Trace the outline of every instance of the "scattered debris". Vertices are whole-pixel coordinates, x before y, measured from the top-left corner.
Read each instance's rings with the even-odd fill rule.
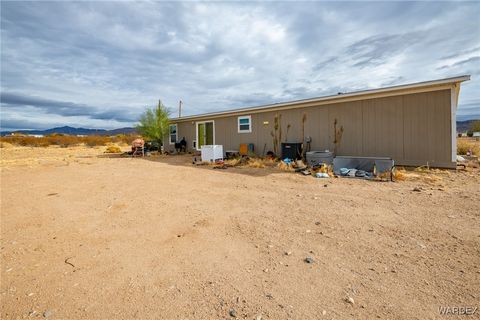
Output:
[[[304,263],[305,262],[309,264],[313,264],[314,263],[314,259],[311,257],[307,257],[304,259]]]
[[[43,317],[47,318],[48,317],[52,315],[54,313],[50,310],[46,310],[43,314]]]
[[[328,178],[331,177],[327,174],[329,173],[323,172],[318,172],[314,175],[318,178]]]
[[[424,243],[418,242],[417,241],[417,245],[422,249],[426,249],[426,245],[422,244]]]
[[[70,257],[68,258],[67,258],[64,260],[65,264],[68,264],[75,268],[75,265],[74,265],[68,261],[70,259],[74,257]]]

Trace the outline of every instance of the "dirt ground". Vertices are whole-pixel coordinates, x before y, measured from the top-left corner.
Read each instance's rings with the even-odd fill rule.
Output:
[[[413,174],[401,182],[376,182],[343,178],[317,179],[275,169],[233,168],[214,170],[208,166],[192,166],[190,156],[166,156],[138,159],[101,156],[102,148],[10,148],[1,148],[1,319],[40,318],[63,319],[306,319],[440,319],[439,307],[480,307],[480,175],[478,169]],[[475,314],[464,318],[480,318],[479,310]],[[307,257],[313,258],[313,263],[304,262]]]

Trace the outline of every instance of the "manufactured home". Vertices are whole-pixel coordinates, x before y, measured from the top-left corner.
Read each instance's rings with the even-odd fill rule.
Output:
[[[184,138],[187,142],[187,151],[199,151],[202,145],[223,145],[223,151],[238,150],[241,143],[253,146],[253,152],[260,156],[275,149],[276,145],[283,142],[298,143],[309,141],[309,149],[313,151],[336,150],[336,155],[368,157],[392,157],[397,165],[414,166],[428,165],[434,167],[456,168],[456,113],[461,83],[470,79],[469,75],[450,78],[334,95],[302,100],[195,115],[171,118],[170,133],[164,144],[165,151],[174,151],[175,143]]]

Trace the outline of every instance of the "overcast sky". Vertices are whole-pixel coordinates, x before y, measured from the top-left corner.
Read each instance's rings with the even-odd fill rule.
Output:
[[[458,119],[480,118],[480,2],[320,2],[204,3],[182,2],[9,2],[1,1],[1,129],[41,129],[64,125],[98,128],[115,128],[133,125],[146,106],[155,106],[159,98],[176,113],[179,99],[184,100],[184,115],[238,108],[345,92],[470,74],[473,80],[462,84]]]

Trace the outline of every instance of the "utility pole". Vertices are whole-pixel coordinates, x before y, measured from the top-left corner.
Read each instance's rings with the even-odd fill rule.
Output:
[[[181,115],[182,103],[182,100],[179,101],[178,118],[179,117],[180,119]]]

